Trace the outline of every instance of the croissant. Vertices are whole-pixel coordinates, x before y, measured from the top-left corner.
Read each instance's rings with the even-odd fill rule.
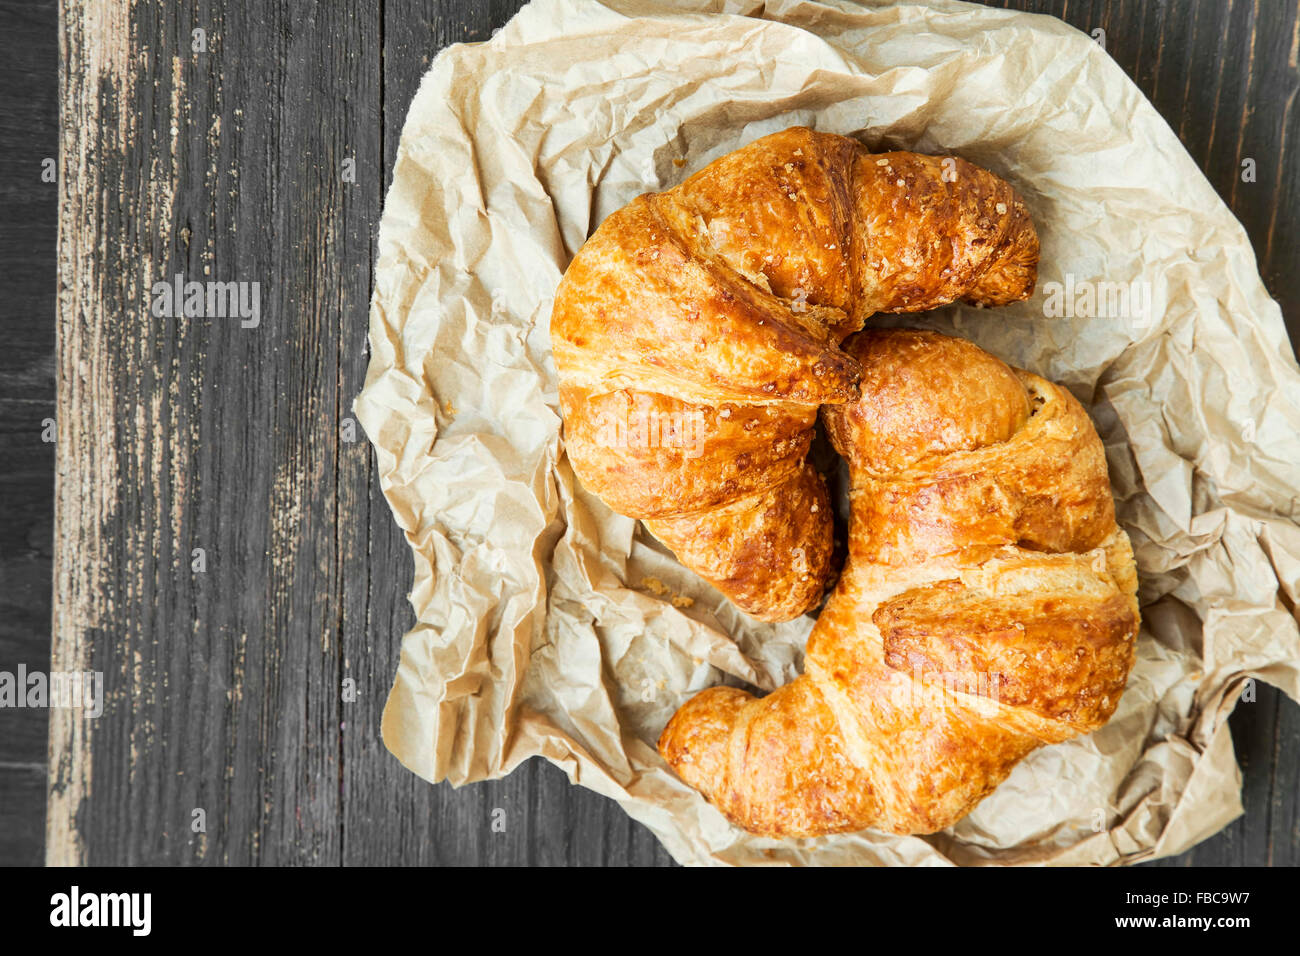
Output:
[[[684,782],[701,791],[734,823],[758,835],[796,837],[872,828],[902,834],[930,833],[954,824],[996,787],[1029,751],[1097,729],[1113,714],[1133,663],[1139,621],[1134,561],[1128,538],[1115,522],[1103,447],[1084,409],[1067,391],[1031,373],[1013,369],[964,340],[927,332],[871,330],[851,338],[845,350],[862,365],[860,399],[822,410],[831,443],[848,462],[851,475],[849,553],[843,573],[809,637],[804,675],[760,700],[730,686],[706,689],[681,706],[660,736],[659,751]]]
[[[875,312],[921,311],[960,299],[991,306],[1028,297],[1034,287],[1039,243],[1024,203],[1008,183],[960,159],[899,152],[872,154],[853,139],[796,127],[768,136],[720,158],[673,189],[639,197],[607,218],[573,258],[557,290],[550,326],[567,455],[580,482],[616,511],[637,519],[691,568],[751,616],[776,621],[794,618],[819,604],[833,571],[831,509],[824,480],[807,460],[819,408],[856,401],[861,368],[839,345]]]

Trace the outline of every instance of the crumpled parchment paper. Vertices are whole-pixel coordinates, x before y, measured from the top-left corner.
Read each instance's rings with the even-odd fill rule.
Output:
[[[1300,638],[1293,609],[1300,598],[1300,378],[1277,306],[1265,293],[1247,237],[1156,111],[1094,40],[1054,19],[941,0],[911,4],[740,0],[536,0],[486,43],[451,46],[437,56],[409,110],[382,221],[370,325],[371,369],[355,408],[376,449],[383,489],[415,555],[414,613],[382,724],[386,746],[417,775],[458,784],[504,775],[535,754],[559,764],[573,781],[615,799],[684,863],[1128,863],[1184,851],[1240,814],[1240,779],[1225,719],[1258,679],[1300,697]],[[1043,242],[1039,289],[1032,300],[989,312],[960,306],[886,321],[963,335],[1009,362],[1066,384],[1089,407],[1106,444],[1120,519],[1136,546],[1144,618],[1137,664],[1116,717],[1096,734],[1035,752],[963,822],[930,838],[859,834],[780,842],[738,831],[664,766],[653,745],[671,713],[696,690],[723,680],[770,689],[796,676],[812,617],[776,627],[748,620],[630,521],[583,491],[565,458],[548,330],[552,296],[569,259],[604,217],[643,191],[669,188],[723,153],[795,123],[857,137],[871,147],[958,154],[1009,179],[1027,200]],[[1127,304],[1100,305],[1104,281],[1135,290]]]

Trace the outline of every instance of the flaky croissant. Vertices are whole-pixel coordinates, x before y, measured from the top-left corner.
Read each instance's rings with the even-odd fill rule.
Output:
[[[847,564],[808,641],[804,675],[760,700],[729,686],[706,689],[681,706],[661,735],[659,751],[684,781],[702,792],[733,822],[757,834],[788,838],[870,828],[904,834],[935,832],[961,819],[1034,748],[1095,730],[1114,713],[1132,664],[1139,620],[1133,555],[1126,534],[1117,527],[1102,445],[1084,409],[1067,391],[1030,373],[1014,370],[966,341],[927,332],[871,330],[851,338],[846,349],[862,366],[860,399],[822,411],[831,441],[850,466],[852,511]]]
[[[615,510],[640,520],[685,563],[749,614],[767,620],[788,620],[819,604],[831,574],[832,523],[825,481],[806,460],[819,407],[855,401],[861,369],[838,345],[873,313],[920,311],[960,299],[991,306],[1025,298],[1034,287],[1039,242],[1023,201],[1006,182],[962,160],[899,152],[872,154],[849,138],[791,127],[728,154],[665,193],[643,195],[607,218],[572,260],[557,291],[551,325],[567,454],[580,481]]]

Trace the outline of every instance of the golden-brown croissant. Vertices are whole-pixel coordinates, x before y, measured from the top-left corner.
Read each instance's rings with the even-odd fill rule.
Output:
[[[606,219],[573,259],[557,291],[551,326],[567,454],[580,481],[614,509],[643,522],[681,560],[754,617],[787,621],[817,605],[831,575],[832,523],[825,481],[806,459],[819,407],[856,400],[860,367],[838,345],[873,313],[919,311],[961,299],[990,306],[1024,298],[1034,289],[1039,244],[1024,203],[1008,183],[962,160],[899,152],[873,154],[846,137],[791,127],[728,154],[665,193],[643,195]]]
[[[1103,447],[1085,411],[1067,391],[1030,373],[1013,369],[966,341],[927,332],[871,330],[853,337],[845,348],[862,366],[860,399],[822,411],[833,445],[850,462],[852,507],[848,558],[843,573],[808,640],[804,675],[760,700],[729,686],[705,689],[680,708],[661,735],[659,750],[684,781],[703,792],[731,821],[755,833],[785,838],[871,828],[898,833],[930,833],[955,823],[998,785],[1030,750],[1097,729],[1114,713],[1132,664],[1139,620],[1133,555],[1126,535],[1116,524]]]

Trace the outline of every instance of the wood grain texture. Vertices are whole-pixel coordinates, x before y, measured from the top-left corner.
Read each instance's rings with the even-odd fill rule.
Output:
[[[109,693],[104,716],[91,722],[51,712],[47,859],[50,863],[273,864],[667,864],[666,853],[612,803],[568,784],[559,770],[534,760],[505,780],[458,789],[429,786],[399,767],[379,742],[379,716],[407,626],[412,561],[380,494],[365,436],[344,431],[366,367],[364,341],[376,227],[405,112],[431,57],[448,42],[486,39],[519,5],[458,0],[353,0],[345,5],[227,0],[59,0],[59,265],[57,362],[34,331],[2,357],[4,417],[0,479],[32,517],[19,538],[6,527],[2,568],[26,583],[1,596],[0,661],[43,661],[38,577],[49,563],[39,490],[44,465],[25,419],[44,417],[39,390],[58,374],[58,425],[53,623],[55,668],[103,670]],[[1300,280],[1297,276],[1297,5],[1287,0],[1204,0],[1174,4],[1018,0],[995,4],[1055,14],[1083,30],[1105,29],[1107,49],[1152,99],[1252,235],[1266,282],[1300,339]],[[1246,776],[1246,817],[1170,864],[1297,863],[1300,708],[1263,686],[1256,703],[1239,705],[1231,724]],[[41,826],[29,795],[43,758],[29,743],[42,734],[0,713],[0,862],[30,862],[35,844],[14,834]],[[261,326],[243,329],[237,320],[153,318],[148,309],[151,284],[181,271],[187,279],[259,282]],[[52,305],[53,272],[41,291],[39,239],[23,244],[23,300],[35,315]],[[52,215],[39,201],[13,211],[6,191],[6,257],[13,224]],[[9,121],[54,130],[37,94]],[[49,53],[54,36],[30,42],[20,62]],[[1244,157],[1256,159],[1257,182],[1240,181]],[[18,20],[48,31],[36,4]],[[24,163],[47,147],[19,138]],[[343,679],[356,680],[358,700],[341,700]],[[206,811],[206,834],[191,831],[194,809]],[[193,548],[205,549],[206,571],[191,571]],[[192,48],[195,28],[206,30],[207,51]],[[343,179],[343,160],[355,159],[355,183]]]
[[[0,86],[5,92],[0,98],[0,258],[5,307],[0,313],[5,345],[0,352],[0,496],[6,514],[0,525],[0,670],[12,671],[21,662],[32,670],[48,671],[53,513],[52,481],[55,445],[43,440],[44,422],[55,418],[55,331],[49,318],[55,311],[55,224],[59,184],[44,179],[43,162],[60,156],[57,120],[55,2],[28,4],[12,0],[0,4],[5,30],[0,35]],[[0,860],[29,865],[42,861],[45,808],[45,746],[49,716],[43,709],[0,710]]]
[[[58,158],[55,0],[32,3],[8,0],[0,4],[0,91],[0,276],[4,305],[0,318],[5,346],[0,352],[0,583],[0,670],[13,672],[18,663],[42,672],[49,669],[53,506],[52,483],[55,444],[43,440],[44,424],[55,417],[54,332],[57,181],[46,181],[44,162]],[[40,709],[0,710],[0,863],[38,864],[42,860],[48,713]]]

